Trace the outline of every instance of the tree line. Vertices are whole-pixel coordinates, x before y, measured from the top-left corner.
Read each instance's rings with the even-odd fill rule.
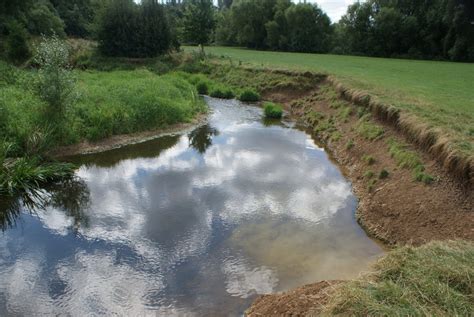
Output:
[[[474,0],[369,0],[352,4],[338,23],[332,23],[327,15],[316,3],[295,3],[290,0],[211,0],[143,0],[138,3],[131,0],[0,0],[0,44],[4,55],[21,59],[28,56],[26,38],[42,34],[98,39],[100,51],[109,56],[145,57],[154,56],[179,48],[180,43],[205,45],[212,44],[281,51],[308,52],[461,61],[474,61]]]

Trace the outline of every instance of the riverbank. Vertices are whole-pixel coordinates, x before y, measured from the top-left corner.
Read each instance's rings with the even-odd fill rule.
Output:
[[[474,241],[474,196],[469,186],[457,174],[446,168],[430,153],[426,152],[409,138],[389,120],[384,120],[370,111],[371,109],[349,101],[337,89],[337,85],[330,80],[325,80],[304,93],[300,93],[296,99],[285,97],[284,91],[275,91],[264,94],[265,99],[282,103],[294,119],[304,126],[317,142],[323,146],[353,184],[354,191],[359,199],[359,204],[356,215],[358,221],[368,234],[390,246],[412,245],[420,246],[431,241],[460,239]],[[333,297],[333,283],[323,281],[280,294],[266,295],[256,300],[247,312],[251,316],[257,316],[279,314],[311,314],[320,311]],[[457,263],[453,260],[452,265],[454,271]]]

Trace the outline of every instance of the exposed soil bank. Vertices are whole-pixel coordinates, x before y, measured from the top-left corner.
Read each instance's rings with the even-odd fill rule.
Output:
[[[61,147],[55,149],[49,153],[50,156],[58,158],[70,156],[89,154],[98,153],[107,151],[125,146],[144,142],[161,137],[169,135],[181,134],[190,131],[207,122],[207,113],[203,113],[197,115],[190,123],[179,123],[165,128],[122,135],[116,135],[97,142],[84,141],[80,143]]]
[[[323,99],[317,89],[299,99],[290,102],[279,94],[266,94],[267,98],[282,102],[295,118],[306,126],[316,141],[324,145],[331,156],[351,181],[356,195],[360,200],[356,215],[359,222],[366,232],[389,245],[401,245],[405,244],[420,245],[433,240],[463,239],[474,241],[474,194],[459,175],[440,163],[431,153],[420,150],[420,145],[390,121],[376,115],[371,119],[372,123],[382,128],[384,132],[380,138],[369,140],[360,134],[356,129],[359,119],[355,103],[346,103],[352,109],[348,115],[341,117],[341,109],[333,106],[334,100]],[[265,295],[256,300],[246,313],[250,316],[293,315],[316,315],[328,300],[334,282],[322,282],[304,286],[282,294]],[[395,159],[390,155],[387,144],[388,139],[393,139],[399,142],[411,141],[417,144],[409,147],[421,157],[427,173],[435,176],[436,180],[431,184],[415,181],[411,170],[399,167]],[[331,129],[321,131],[318,126],[322,121],[312,120],[315,114],[322,114],[331,124]],[[388,171],[388,177],[378,178],[382,170]],[[369,163],[367,156],[374,158]],[[369,187],[371,179],[376,181]],[[368,172],[374,174],[370,178]],[[325,83],[331,86],[335,83]]]

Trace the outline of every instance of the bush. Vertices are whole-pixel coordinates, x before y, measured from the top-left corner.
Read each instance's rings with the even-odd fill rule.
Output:
[[[36,84],[36,90],[38,95],[47,105],[44,118],[45,122],[53,128],[53,135],[61,139],[64,135],[66,128],[65,123],[67,112],[74,101],[75,80],[69,66],[69,52],[66,43],[55,36],[49,38],[43,38],[37,50],[37,54],[34,61],[39,65],[39,69]]]
[[[207,95],[209,92],[209,88],[207,83],[203,81],[201,81],[196,84],[196,88],[199,94],[203,95]]]
[[[27,60],[31,56],[30,51],[27,40],[28,36],[26,29],[20,23],[15,20],[9,23],[8,28],[9,34],[6,41],[6,50],[7,58],[11,61],[15,63],[21,63]]]
[[[283,110],[281,106],[281,105],[276,104],[271,102],[265,102],[264,105],[264,112],[266,117],[269,118],[273,118],[277,119],[281,118],[283,114]]]
[[[239,96],[238,100],[245,102],[257,102],[260,100],[260,96],[256,91],[249,89],[245,89]]]

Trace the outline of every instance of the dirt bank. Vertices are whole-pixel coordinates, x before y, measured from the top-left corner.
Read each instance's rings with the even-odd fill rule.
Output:
[[[84,141],[80,143],[67,146],[60,147],[49,153],[50,156],[57,158],[78,155],[97,153],[103,152],[122,147],[128,145],[140,143],[144,142],[164,136],[186,133],[207,122],[207,113],[197,115],[195,119],[187,123],[181,123],[170,126],[166,128],[129,134],[112,136],[103,140],[95,142]]]
[[[415,180],[412,170],[401,166],[389,152],[388,143],[394,141],[401,144],[409,141],[404,133],[385,120],[372,116],[368,122],[384,133],[370,140],[357,128],[360,123],[359,107],[339,98],[329,98],[321,93],[321,86],[327,90],[333,84],[326,82],[313,91],[297,100],[290,102],[278,94],[265,96],[283,102],[294,118],[305,125],[317,143],[322,144],[347,177],[351,180],[355,194],[359,199],[359,204],[356,214],[358,221],[368,234],[377,238],[389,245],[401,245],[406,244],[419,245],[432,240],[465,239],[474,241],[474,194],[454,175],[438,163],[430,154],[420,150],[416,145],[408,144],[406,149],[417,154],[423,163],[426,174],[434,175],[434,181],[429,184]],[[312,315],[317,313],[326,300],[333,284],[329,282],[320,282],[315,284],[304,286],[282,294],[265,295],[256,300],[246,313],[250,316],[291,315]]]

